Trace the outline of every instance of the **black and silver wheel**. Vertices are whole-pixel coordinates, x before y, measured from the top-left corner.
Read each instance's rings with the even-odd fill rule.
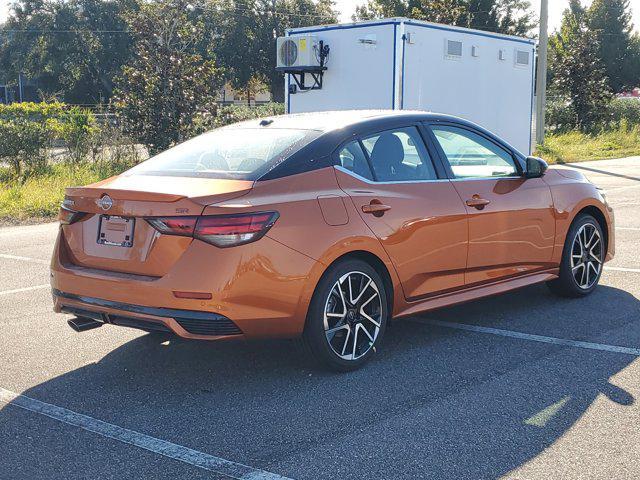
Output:
[[[316,289],[310,306],[305,329],[304,338],[314,356],[324,365],[334,370],[345,371],[356,369],[367,361],[379,345],[385,330],[388,315],[386,291],[381,278],[371,266],[361,260],[347,260],[331,267],[325,274]]]
[[[605,255],[605,242],[602,230],[596,219],[589,215],[581,215],[572,224],[566,237],[560,268],[559,278],[548,283],[550,289],[555,293],[565,296],[577,297],[586,295],[592,292],[597,285],[602,272]]]

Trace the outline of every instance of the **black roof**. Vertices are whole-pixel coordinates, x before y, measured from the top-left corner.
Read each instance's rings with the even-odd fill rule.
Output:
[[[348,110],[344,111],[336,111],[301,113],[275,116],[241,122],[224,128],[287,128],[320,132],[318,137],[302,148],[277,164],[268,172],[260,177],[261,180],[266,180],[332,165],[331,154],[338,146],[356,136],[398,127],[403,124],[414,124],[420,122],[449,122],[467,126],[482,133],[514,153],[518,158],[525,158],[522,154],[502,140],[478,125],[458,117],[423,111],[397,110]]]
[[[398,120],[421,121],[446,117],[458,121],[462,120],[458,118],[430,112],[405,110],[345,110],[343,111],[331,111],[300,113],[281,115],[250,120],[231,125],[230,128],[254,128],[258,127],[269,128],[287,128],[322,131],[327,132],[338,130],[364,123],[383,123],[387,120]],[[268,124],[260,124],[265,120],[269,120]]]

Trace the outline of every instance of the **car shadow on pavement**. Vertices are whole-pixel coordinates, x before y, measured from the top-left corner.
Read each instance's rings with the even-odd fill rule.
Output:
[[[537,457],[575,424],[600,394],[619,406],[633,406],[634,396],[609,380],[635,361],[637,357],[460,331],[407,321],[394,323],[389,330],[381,353],[363,369],[346,375],[318,371],[287,341],[206,343],[143,334],[95,362],[30,389],[23,394],[115,424],[224,458],[295,478],[493,478],[503,475]],[[639,302],[632,294],[602,285],[590,297],[578,300],[557,299],[542,286],[533,286],[519,291],[429,313],[424,317],[602,343],[640,345]],[[10,422],[17,409],[5,408],[0,411],[0,422]],[[25,459],[13,458],[9,462],[30,461],[25,450]]]
[[[609,171],[586,166],[573,163],[569,166],[572,168],[582,170],[593,172],[600,174],[612,176],[626,179],[636,181],[640,181],[639,177],[632,176],[616,173]]]

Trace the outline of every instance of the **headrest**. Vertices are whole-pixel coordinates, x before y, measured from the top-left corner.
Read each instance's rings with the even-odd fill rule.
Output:
[[[404,148],[400,139],[395,135],[391,133],[384,133],[377,140],[371,154],[372,163],[379,168],[383,165],[396,166],[401,164],[404,159]]]

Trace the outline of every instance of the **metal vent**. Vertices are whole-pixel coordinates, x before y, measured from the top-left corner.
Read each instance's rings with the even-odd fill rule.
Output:
[[[280,58],[282,63],[286,66],[290,66],[294,65],[298,57],[298,47],[295,41],[289,39],[284,41],[281,45],[280,50]]]
[[[237,335],[243,333],[234,322],[227,318],[219,315],[212,315],[212,318],[184,318],[176,317],[175,320],[188,332],[192,334],[213,336],[226,335]]]
[[[529,65],[530,59],[530,54],[528,51],[524,51],[518,50],[516,53],[516,64],[521,66],[525,66]]]
[[[446,45],[446,55],[452,57],[462,57],[463,48],[463,44],[461,41],[457,41],[447,40]]]

